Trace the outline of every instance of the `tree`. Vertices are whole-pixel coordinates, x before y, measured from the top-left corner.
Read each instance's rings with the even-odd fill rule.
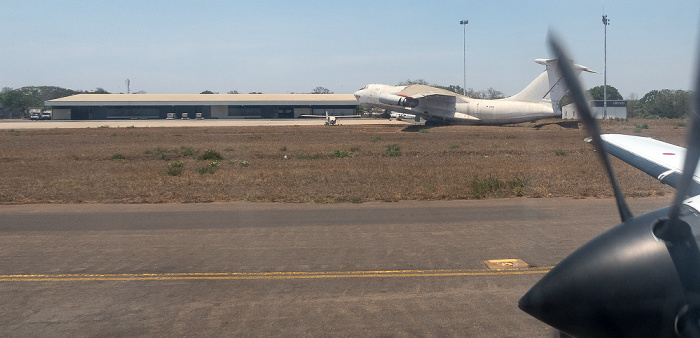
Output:
[[[236,90],[232,90],[234,91],[228,91],[227,94],[238,94],[240,93]]]
[[[691,91],[663,89],[661,90],[653,90],[644,95],[637,103],[635,110],[635,116],[641,117],[674,118],[686,118],[688,111],[690,101],[691,102],[692,95]]]
[[[27,117],[28,112],[28,108],[35,107],[43,107],[43,102],[39,94],[39,90],[35,87],[24,87],[19,89],[13,90],[9,88],[5,88],[1,94],[0,100],[5,108],[9,113],[9,117]]]
[[[589,89],[584,93],[589,100],[604,100],[603,86],[598,86]],[[616,88],[609,85],[607,87],[607,100],[623,100],[622,96],[621,96]],[[568,90],[559,102],[559,106],[562,107],[574,102],[572,96]]]
[[[213,94],[215,93],[209,90],[206,90],[200,93],[201,94]]]
[[[400,82],[396,85],[400,86],[415,85],[413,84],[424,85],[430,85],[428,82],[422,79],[412,80],[408,79],[408,80]]]
[[[461,95],[464,94],[464,91],[462,87],[458,85],[452,85],[446,86],[434,85],[434,87],[444,89]],[[472,91],[474,90],[469,89]]]
[[[491,87],[489,87],[486,91],[486,98],[489,99],[497,99],[504,98],[504,94],[500,91],[498,91]]]
[[[587,90],[593,100],[604,100],[604,86],[597,86]],[[623,98],[616,88],[609,85],[606,86],[607,89],[606,92],[607,100],[622,100]]]
[[[330,90],[324,87],[319,87],[321,86],[314,88],[311,94],[334,94]]]

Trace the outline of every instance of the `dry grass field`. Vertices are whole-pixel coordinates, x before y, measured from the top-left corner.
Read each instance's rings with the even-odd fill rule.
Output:
[[[511,197],[611,197],[610,188],[591,146],[583,141],[585,131],[556,124],[539,125],[527,123],[509,126],[456,126],[434,127],[383,125],[361,126],[218,127],[202,128],[107,128],[28,130],[0,130],[0,203],[148,203],[238,201],[333,203],[346,202],[459,199]],[[683,120],[629,120],[625,121],[604,121],[601,127],[604,133],[620,133],[652,137],[683,146],[686,128]],[[625,195],[632,197],[667,195],[674,190],[614,158],[613,163]]]

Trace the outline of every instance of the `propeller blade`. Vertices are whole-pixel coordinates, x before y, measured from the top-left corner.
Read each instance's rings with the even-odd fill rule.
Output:
[[[686,302],[695,311],[700,305],[700,300],[697,299],[700,295],[700,250],[691,229],[690,225],[680,219],[681,209],[683,202],[688,194],[692,180],[700,158],[700,117],[697,112],[700,107],[700,67],[698,67],[695,86],[695,97],[689,112],[690,125],[687,136],[686,155],[682,173],[677,188],[673,203],[669,209],[668,219],[662,220],[655,226],[653,230],[656,237],[664,241],[675,266],[685,294]],[[686,325],[689,329],[700,330],[697,323],[693,325]]]
[[[588,102],[585,97],[583,90],[574,72],[571,64],[571,60],[567,55],[558,39],[550,33],[549,40],[550,46],[558,60],[558,64],[566,84],[575,102],[577,110],[581,119],[584,123],[591,138],[591,143],[594,147],[598,155],[599,159],[604,166],[613,190],[621,220],[624,222],[633,216],[625,200],[621,190],[617,182],[614,172],[604,148],[599,127],[590,110]]]
[[[700,158],[700,117],[697,112],[700,106],[700,96],[698,90],[700,90],[700,66],[696,79],[695,90],[695,97],[689,113],[690,127],[687,135],[686,156],[681,177],[678,186],[674,200],[669,212],[668,228],[673,228],[679,217],[680,207],[688,194],[691,182]]]

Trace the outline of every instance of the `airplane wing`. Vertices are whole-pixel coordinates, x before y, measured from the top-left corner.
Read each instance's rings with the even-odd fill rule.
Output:
[[[457,99],[460,95],[450,91],[425,85],[410,85],[395,94],[399,96],[408,97],[416,99],[420,99],[420,105],[424,108],[428,108],[429,113],[419,110],[413,110],[412,113],[429,119],[433,114],[447,116],[454,114],[455,110],[455,106]],[[469,119],[478,120],[478,119],[463,113],[465,119]]]
[[[631,165],[649,175],[656,178],[663,183],[676,188],[681,175],[686,150],[681,147],[646,137],[616,134],[606,134],[602,136],[606,152]],[[689,190],[690,196],[700,195],[700,168],[694,173],[692,184]]]
[[[424,97],[433,96],[455,97],[460,96],[453,92],[439,88],[423,85],[410,85],[395,95],[407,97],[416,98],[416,99]]]

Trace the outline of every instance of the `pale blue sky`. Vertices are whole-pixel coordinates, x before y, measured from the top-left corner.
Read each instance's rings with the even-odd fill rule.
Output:
[[[562,38],[577,63],[603,73],[603,25],[600,17],[605,12],[611,21],[608,31],[608,83],[618,88],[624,97],[634,92],[640,97],[652,89],[689,89],[695,64],[700,18],[700,1],[694,0],[640,2],[636,1],[560,1],[436,1],[264,1],[78,1],[62,0],[40,1],[0,0],[1,23],[0,87],[51,85],[75,89],[103,88],[111,92],[126,92],[125,79],[130,78],[132,91],[144,90],[149,93],[198,93],[204,90],[275,93],[308,92],[320,85],[336,93],[351,93],[369,83],[396,84],[407,79],[423,79],[431,83],[463,85],[463,28],[458,21],[467,18],[467,86],[479,90],[492,87],[509,95],[515,94],[544,70],[533,59],[552,57],[546,45],[547,31],[552,28]],[[583,76],[586,87],[602,85],[604,75],[588,74]]]

